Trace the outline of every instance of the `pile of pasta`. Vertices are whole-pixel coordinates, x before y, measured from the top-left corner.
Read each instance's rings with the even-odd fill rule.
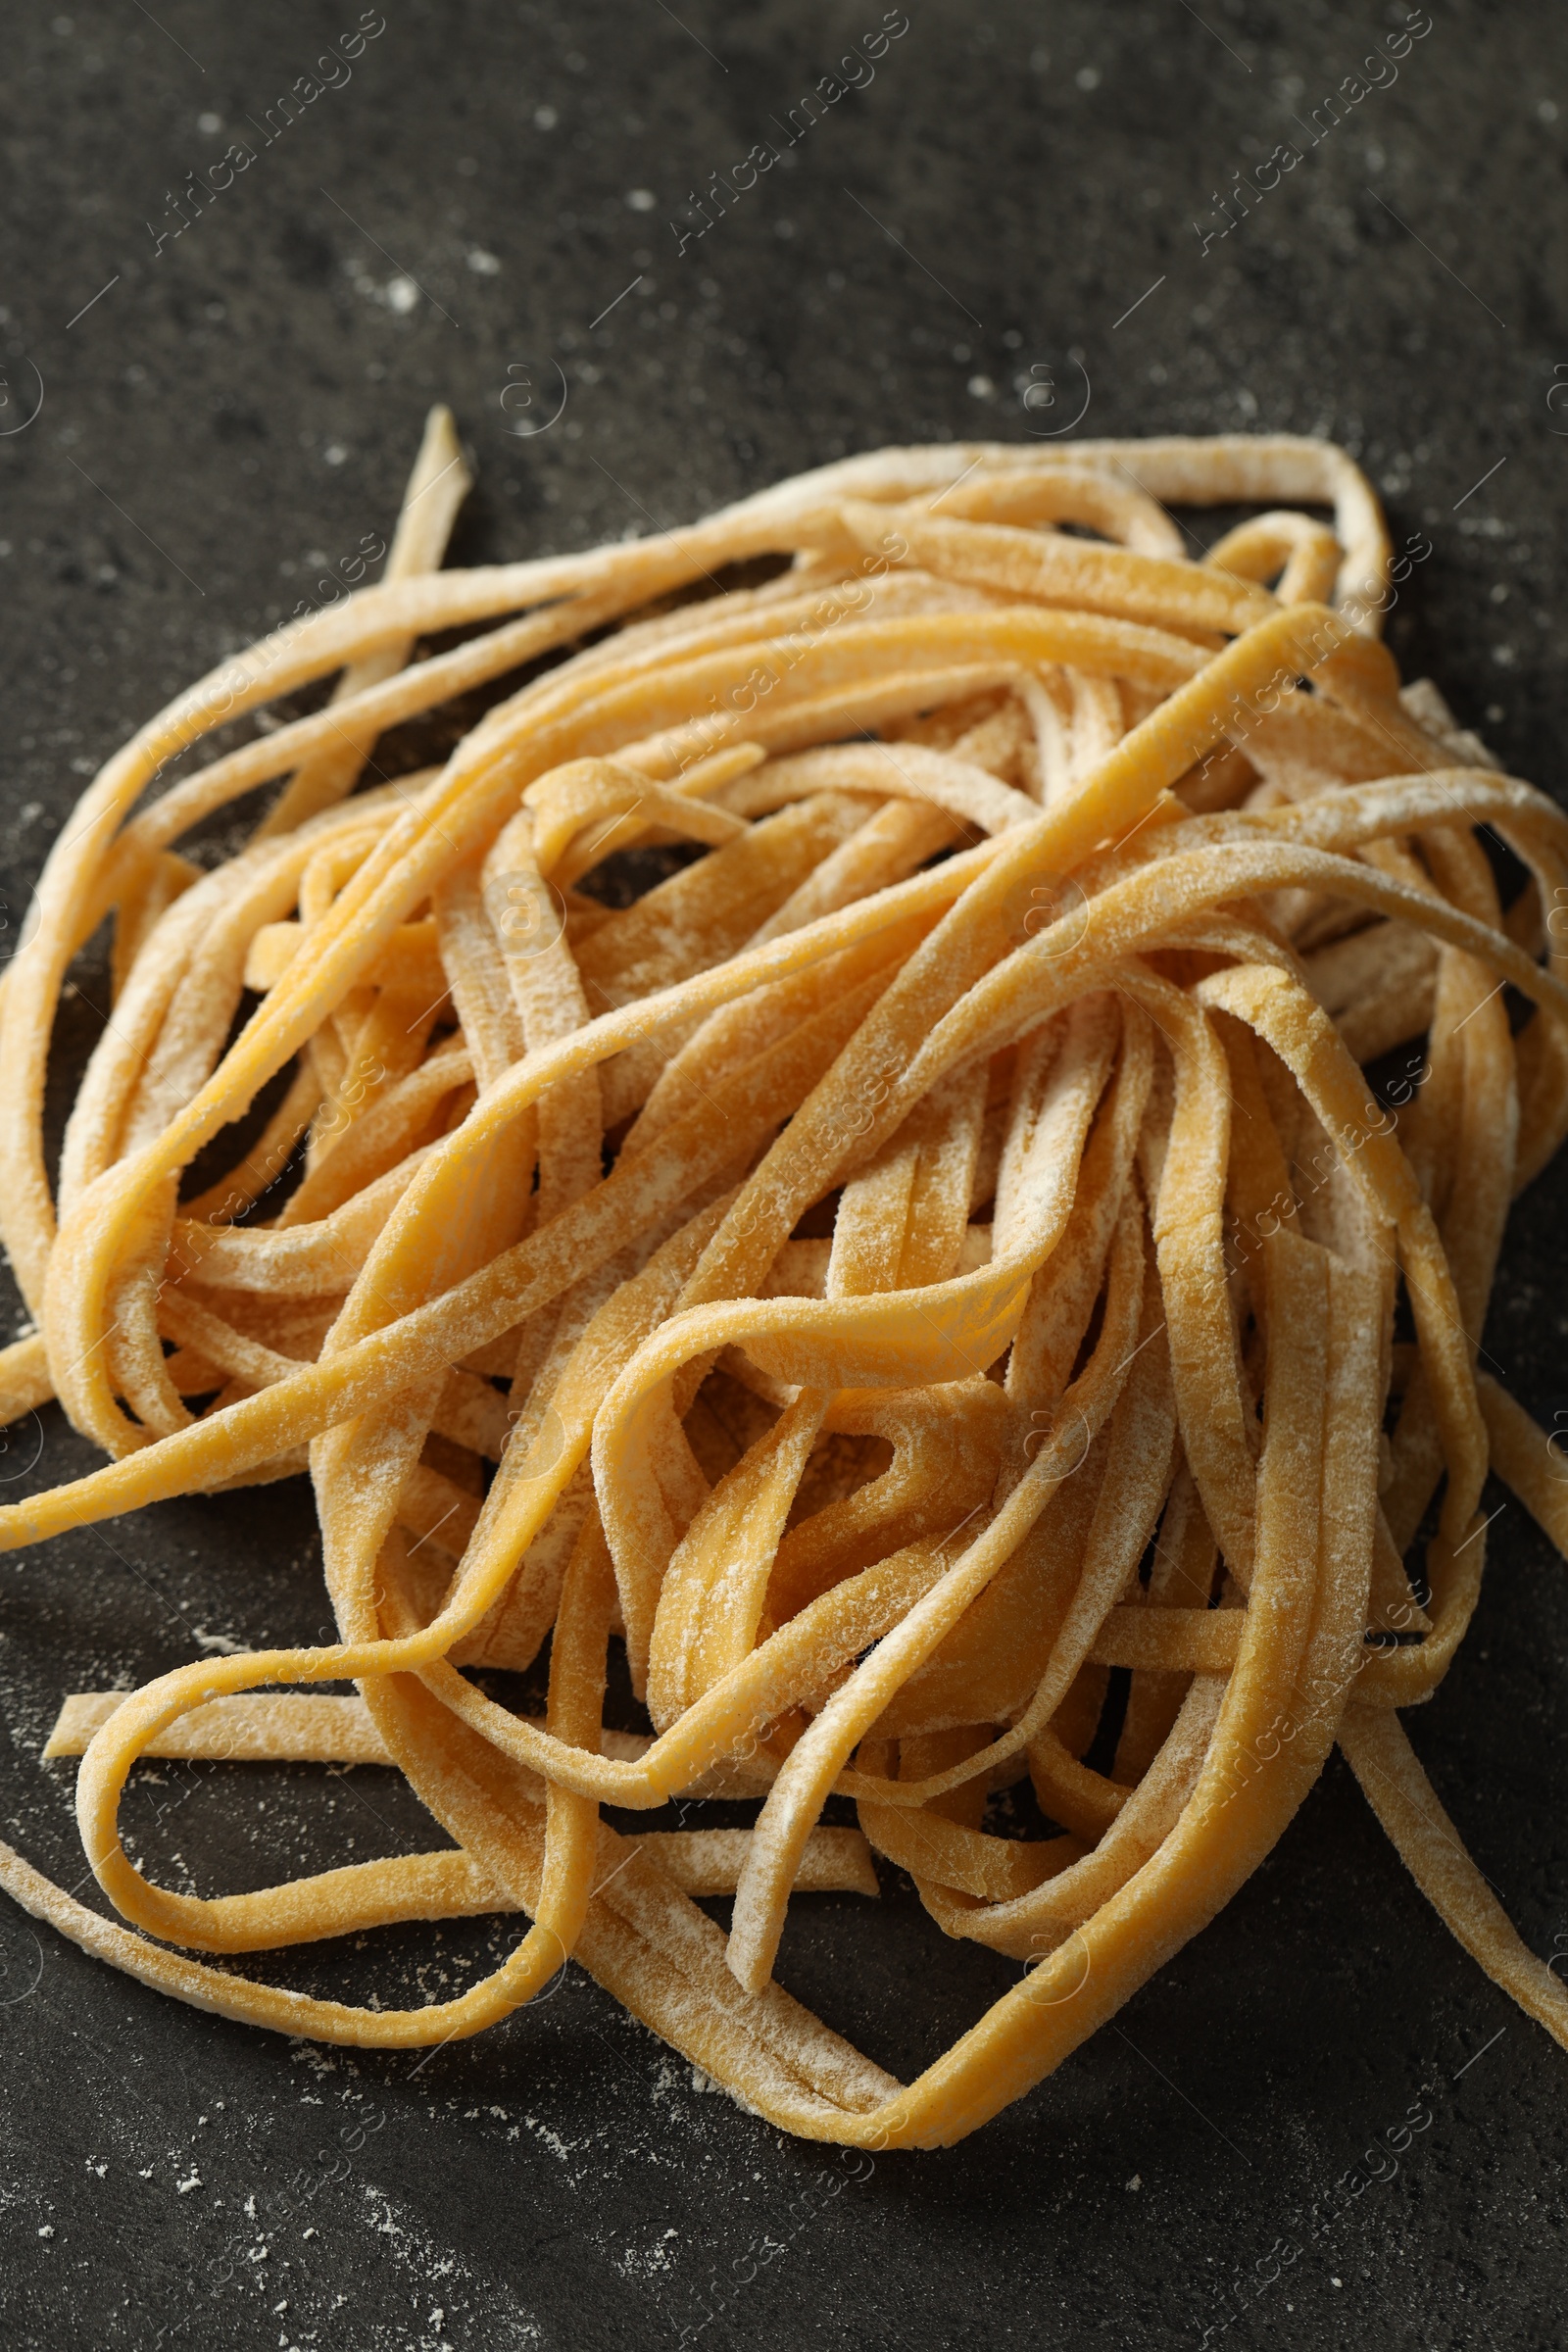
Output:
[[[1476,1363],[1507,1206],[1568,1133],[1568,819],[1398,674],[1377,632],[1397,576],[1376,498],[1342,451],[1286,437],[888,449],[787,481],[697,524],[575,557],[442,571],[466,467],[443,411],[431,416],[383,580],[286,626],[178,698],[107,763],[53,850],[0,1005],[3,1236],[36,1328],[0,1356],[0,1406],[13,1418],[55,1396],[107,1465],[0,1508],[0,1544],[17,1548],[158,1500],[310,1473],[338,1639],[181,1663],[134,1693],[68,1693],[48,1753],[76,1754],[79,1831],[115,1923],[0,1847],[0,1885],[89,1951],[189,2003],[298,2036],[398,2049],[477,2034],[552,1984],[568,1954],[711,2079],[789,2132],[878,2148],[952,2143],[1049,2074],[1219,1910],[1274,1846],[1337,1743],[1419,1885],[1479,1963],[1565,2045],[1568,1995],[1520,1939],[1437,1801],[1398,1721],[1446,1675],[1478,1600],[1490,1463],[1562,1547],[1568,1512],[1545,1437]],[[251,1756],[395,1764],[450,1842],[235,1895],[176,1893],[132,1865],[118,1821],[132,1766],[164,1754],[226,1759],[236,1807]],[[773,1976],[793,1893],[876,1886],[871,1852],[906,1872],[940,1929],[1023,1964],[1016,1982],[938,2062],[903,2085],[795,2001]],[[400,2010],[313,1997],[248,1978],[235,1956],[399,1923],[521,1913],[510,1958],[459,1997]],[[52,1021],[73,961],[112,916],[114,1011],[80,1081],[52,1190],[41,1127]],[[395,728],[488,686],[488,706],[440,766],[389,775],[376,761]],[[600,1811],[741,1798],[755,1826],[620,1835]],[[610,1644],[620,1642],[646,1729],[604,1728]],[[658,884],[617,906],[607,858],[662,847]],[[1258,509],[1204,553],[1168,509]],[[549,1648],[546,1714],[497,1696]],[[1409,1078],[1380,1102],[1361,1067],[1410,1042]],[[215,819],[250,795],[246,846],[216,856]],[[732,1894],[729,1932],[695,1897]]]

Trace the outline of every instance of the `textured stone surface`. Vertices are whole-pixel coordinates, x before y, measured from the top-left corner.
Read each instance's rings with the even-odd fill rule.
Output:
[[[1313,146],[1309,121],[1404,10],[1318,5],[930,5],[760,182],[678,253],[684,198],[770,138],[879,6],[386,6],[386,30],[268,145],[266,112],[356,19],[354,8],[87,5],[74,17],[17,11],[7,32],[0,512],[7,602],[0,888],[13,936],[31,877],[83,777],[172,692],[280,616],[391,514],[427,403],[450,398],[480,468],[455,553],[481,562],[645,531],[850,448],[1073,425],[1082,433],[1314,427],[1344,438],[1386,490],[1396,534],[1431,534],[1390,638],[1522,772],[1560,792],[1568,479],[1564,252],[1568,41],[1553,10],[1433,4],[1433,28]],[[1559,2341],[1568,2062],[1481,1978],[1425,1908],[1337,1762],[1273,1859],[1227,1913],[1047,2085],[965,2146],[851,2178],[833,2152],[791,2145],[703,2086],[579,1974],[496,2034],[417,2060],[319,2054],[167,2004],[0,1908],[4,2334],[16,2345],[449,2346],[593,2352],[700,2338],[707,2346],[1188,2345],[1232,2342],[1537,2347]],[[310,1637],[323,1613],[308,1501],[293,1488],[163,1509],[0,1561],[3,1834],[71,1886],[81,1877],[68,1767],[36,1760],[62,1691],[140,1679],[197,1654],[201,1638]],[[1412,1734],[1446,1801],[1538,1951],[1568,1928],[1568,1595],[1559,1562],[1510,1503],[1472,1640]],[[384,1772],[246,1771],[260,1808],[235,1832],[213,1773],[170,1764],[142,1776],[130,1812],[140,1850],[173,1881],[218,1888],[427,1838]],[[1010,1970],[949,1944],[893,1885],[880,1905],[812,1897],[786,1939],[784,1980],[893,2067],[915,2067],[972,2019]],[[1545,1418],[1568,1390],[1560,1172],[1517,1211],[1486,1344]],[[429,1996],[470,1978],[507,1938],[469,1927],[290,1959],[290,1982]],[[1313,2206],[1423,2094],[1435,2120],[1323,2235]],[[54,1413],[9,1440],[13,1492],[90,1462]],[[238,135],[257,159],[176,240],[172,193]],[[1303,158],[1228,236],[1214,197],[1293,139]],[[90,968],[62,1024],[62,1061],[78,1067],[103,1003]],[[1218,2292],[1237,2272],[1258,2286],[1298,2246],[1248,2317]]]

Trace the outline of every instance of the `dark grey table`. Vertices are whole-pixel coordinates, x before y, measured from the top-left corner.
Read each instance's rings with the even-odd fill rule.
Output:
[[[18,10],[7,30],[0,479],[6,702],[0,883],[13,935],[45,848],[87,774],[166,696],[275,621],[391,515],[427,404],[449,398],[479,466],[454,555],[485,562],[648,531],[844,451],[931,437],[1289,428],[1337,435],[1434,548],[1393,616],[1390,642],[1526,775],[1560,793],[1568,602],[1568,41],[1554,10],[1436,1],[1400,55],[1400,6],[909,2],[909,18],[864,6],[485,6],[392,0],[376,11],[68,0],[72,15]],[[577,1972],[499,2033],[417,2059],[321,2053],[168,2004],[0,1907],[2,2335],[16,2345],[638,2347],[1010,2345],[1546,2345],[1560,2341],[1568,2061],[1476,1973],[1424,1906],[1336,1760],[1278,1852],[1227,1913],[1046,2086],[957,2150],[862,2166],[786,2140],[707,2088]],[[0,1561],[3,1834],[70,1885],[81,1878],[69,1767],[37,1760],[62,1691],[142,1680],[220,1639],[309,1638],[322,1615],[309,1496],[294,1486],[164,1508]],[[1476,1853],[1538,1951],[1568,1928],[1568,1586],[1546,1544],[1508,1502],[1472,1638],[1412,1736]],[[259,1802],[242,1838],[228,1826],[221,1766],[143,1772],[130,1827],[172,1880],[214,1888],[427,1838],[388,1773],[249,1768]],[[882,1903],[813,1897],[789,1933],[783,1979],[894,2069],[914,2069],[971,2020],[1010,1970],[948,1943],[888,1873]],[[1548,1174],[1517,1210],[1486,1346],[1545,1419],[1568,1389],[1561,1175]],[[466,1926],[288,1957],[286,1981],[420,1998],[472,1980],[507,1937]],[[87,1468],[91,1454],[52,1411],[9,1441],[11,1492]],[[1434,2118],[1389,2179],[1326,2222],[1340,2177],[1424,2095]],[[61,1027],[63,1090],[102,1017],[101,971],[88,963]],[[199,212],[188,181],[237,142],[251,155]]]

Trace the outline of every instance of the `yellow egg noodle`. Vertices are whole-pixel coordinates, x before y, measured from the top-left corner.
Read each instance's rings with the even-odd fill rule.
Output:
[[[2,1232],[35,1330],[0,1355],[0,1410],[13,1419],[52,1396],[110,1458],[94,1473],[0,1509],[8,1549],[169,1498],[310,1472],[337,1641],[197,1659],[126,1695],[68,1692],[48,1753],[79,1754],[78,1826],[116,1925],[0,1847],[0,1885],[89,1951],[192,2004],[294,2035],[395,2049],[474,2034],[530,2000],[572,1955],[639,2019],[781,2130],[845,2145],[947,2145],[1041,2081],[1210,1918],[1271,1850],[1338,1740],[1393,1843],[1468,1951],[1566,2046],[1568,1994],[1523,1945],[1443,1812],[1397,1721],[1446,1675],[1479,1598],[1489,1461],[1563,1548],[1568,1505],[1544,1435],[1475,1362],[1508,1202],[1568,1133],[1568,818],[1491,760],[1425,682],[1403,688],[1377,630],[1399,573],[1370,486],[1339,449],[1283,437],[886,449],[787,481],[695,525],[575,557],[441,571],[466,473],[448,414],[432,414],[383,581],[280,630],[176,699],[107,763],[55,846],[0,1003]],[[128,1860],[116,1823],[132,1765],[164,1755],[299,1758],[396,1765],[453,1844],[205,1900],[155,1885]],[[1017,1984],[914,2082],[902,2085],[788,1996],[772,1971],[793,1891],[875,1888],[872,1849],[906,1870],[940,1928],[1024,1964]],[[462,1996],[407,2010],[356,2006],[253,1982],[229,1957],[393,1923],[522,1912],[511,1957]],[[41,1132],[50,1032],[73,958],[113,915],[115,1010],[77,1090],[53,1191]],[[490,706],[441,765],[386,780],[372,755],[388,729],[494,681]],[[599,1808],[760,1799],[756,1827],[619,1837]],[[674,843],[667,879],[616,908],[592,873],[615,851]],[[196,763],[213,730],[329,680],[330,700]],[[199,827],[269,783],[282,790],[235,855],[202,854]],[[528,1669],[549,1644],[547,1714],[514,1712],[465,1669]],[[649,1730],[603,1727],[610,1642],[620,1640]],[[1420,1082],[1380,1105],[1359,1063],[1422,1039]],[[1052,1835],[1000,1835],[986,1799],[1027,1779]],[[1201,554],[1169,507],[1265,508]],[[1483,826],[1530,876],[1504,914]],[[225,1134],[229,1174],[194,1195],[186,1171]],[[854,1799],[860,1829],[821,1826],[829,1797]],[[734,1894],[728,1935],[693,1896]]]

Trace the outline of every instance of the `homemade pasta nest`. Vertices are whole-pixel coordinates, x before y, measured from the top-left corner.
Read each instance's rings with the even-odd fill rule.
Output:
[[[1475,1363],[1507,1204],[1568,1132],[1568,819],[1398,675],[1375,633],[1397,572],[1371,489],[1336,448],[1282,438],[887,450],[789,481],[693,527],[573,558],[439,572],[466,473],[446,412],[432,416],[383,581],[282,629],[176,700],[105,766],[55,848],[0,1006],[3,1234],[37,1331],[0,1355],[8,1417],[55,1396],[109,1466],[0,1510],[8,1548],[180,1494],[311,1473],[339,1641],[185,1663],[131,1695],[69,1694],[49,1753],[77,1753],[80,1834],[118,1927],[0,1847],[0,1883],[31,1912],[142,1981],[229,2017],[336,2042],[401,2048],[477,2033],[545,1988],[570,1953],[656,2033],[783,2130],[851,2145],[951,2143],[1049,2074],[1222,1906],[1274,1845],[1337,1741],[1412,1873],[1475,1958],[1565,2044],[1568,1996],[1517,1937],[1430,1789],[1397,1722],[1446,1672],[1478,1599],[1489,1457],[1562,1547],[1568,1512],[1544,1437]],[[159,1887],[126,1859],[116,1819],[138,1757],[225,1757],[278,1756],[394,1762],[455,1844],[212,1900]],[[1017,1985],[905,2087],[794,2002],[771,1974],[791,1891],[876,1887],[871,1850],[906,1870],[941,1928],[1024,1963]],[[356,2007],[254,1983],[226,1957],[408,1920],[513,1911],[531,1921],[504,1965],[461,1997],[404,2011]],[[115,1011],[79,1085],[52,1199],[40,1128],[51,1023],[73,957],[113,913]],[[386,779],[373,748],[398,722],[519,671],[441,767]],[[716,1796],[762,1799],[755,1828],[618,1837],[598,1812]],[[325,706],[166,777],[220,724],[335,675]],[[205,867],[175,847],[218,810],[287,778],[242,851]],[[675,842],[666,879],[618,910],[591,893],[613,851]],[[528,1667],[550,1642],[548,1714],[512,1712],[464,1669]],[[1202,555],[1158,503],[1270,505]],[[650,1732],[602,1729],[610,1642],[620,1640]],[[1424,1037],[1420,1081],[1379,1102],[1357,1065]],[[1050,1836],[999,1835],[986,1800],[1028,1777]],[[184,1173],[227,1130],[229,1173],[193,1197]],[[860,1829],[818,1827],[830,1795],[856,1800]],[[729,1935],[690,1898],[733,1892]],[[1503,913],[1495,872],[1530,878]]]

